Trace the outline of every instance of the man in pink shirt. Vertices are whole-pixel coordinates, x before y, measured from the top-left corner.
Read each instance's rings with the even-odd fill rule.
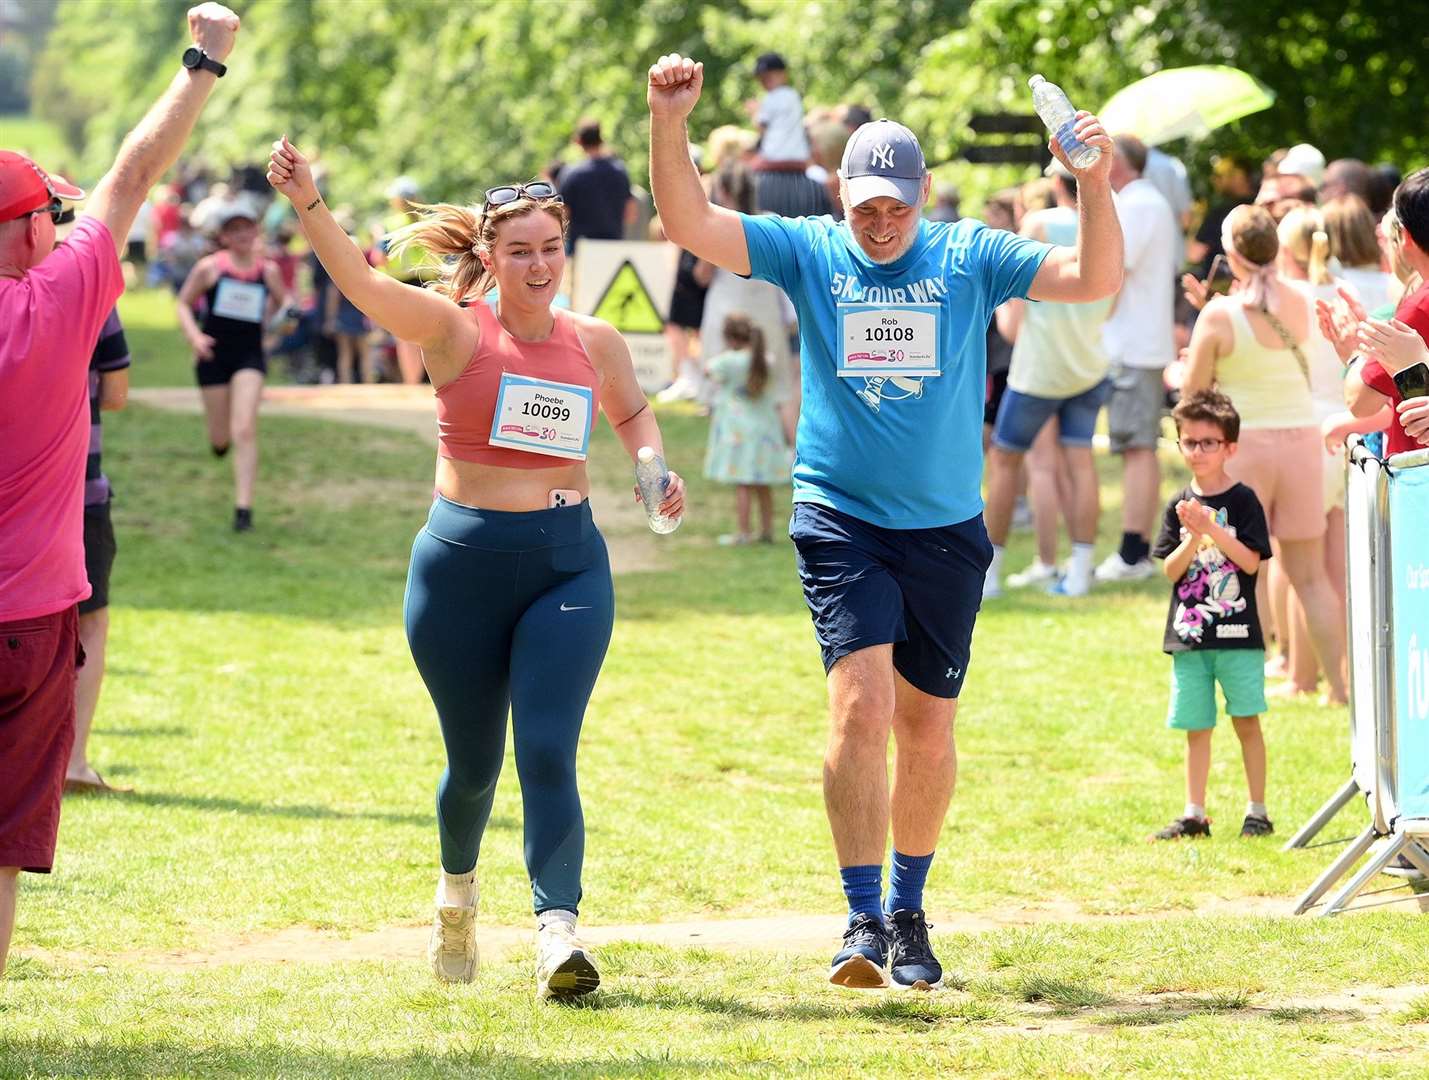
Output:
[[[0,150],[0,974],[3,970],[14,923],[18,871],[48,872],[52,867],[64,775],[74,731],[76,667],[82,659],[77,636],[77,603],[90,595],[83,554],[83,478],[89,438],[88,361],[102,324],[124,287],[118,256],[147,192],[175,162],[232,49],[239,19],[218,3],[205,3],[187,12],[193,43],[168,88],[125,141],[111,170],[101,179],[69,239],[55,247],[55,227],[70,202],[84,193],[21,155]]]

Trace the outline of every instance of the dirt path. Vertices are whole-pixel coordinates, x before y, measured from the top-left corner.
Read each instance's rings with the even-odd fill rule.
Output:
[[[433,394],[429,386],[343,384],[330,386],[264,386],[263,413],[269,416],[286,416],[392,428],[414,432],[436,447],[437,432]],[[646,525],[644,513],[628,492],[592,485],[590,496],[609,549],[613,574],[621,574],[662,569],[666,565],[658,545]],[[157,408],[188,413],[200,413],[202,403],[196,388],[137,388],[129,393],[130,401]]]
[[[160,969],[204,968],[236,963],[337,963],[363,961],[411,961],[424,955],[430,923],[400,923],[348,936],[305,926],[212,939],[201,946],[170,950],[133,951],[104,957],[103,961]],[[844,916],[835,913],[761,918],[709,919],[618,925],[582,925],[582,935],[593,947],[621,942],[640,942],[678,947],[785,952],[819,951],[838,939],[845,925]],[[1072,901],[1051,901],[1035,907],[1010,907],[977,914],[930,913],[931,924],[940,932],[978,933],[1043,924],[1087,924],[1130,919],[1185,918],[1185,911],[1138,914],[1101,915],[1087,912]],[[529,948],[533,940],[532,925],[498,925],[482,922],[478,936],[483,956],[494,961]],[[1289,901],[1279,898],[1212,899],[1197,905],[1198,915],[1274,916],[1287,913]],[[94,954],[54,956],[55,960],[93,966]]]

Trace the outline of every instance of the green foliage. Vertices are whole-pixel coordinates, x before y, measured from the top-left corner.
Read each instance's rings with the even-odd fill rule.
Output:
[[[1417,166],[1429,157],[1429,143],[1414,86],[1415,60],[1429,44],[1423,23],[1405,6],[1370,0],[1306,0],[1296,4],[1166,0],[731,0],[717,4],[693,0],[512,0],[492,5],[384,0],[251,0],[237,5],[245,23],[230,74],[209,107],[193,149],[216,163],[261,161],[271,140],[284,132],[326,160],[336,202],[371,203],[398,172],[416,175],[428,197],[460,200],[498,180],[532,177],[554,156],[570,156],[569,131],[581,115],[596,117],[638,181],[646,165],[644,70],[661,52],[680,51],[705,60],[707,90],[691,125],[697,139],[722,123],[748,123],[743,103],[761,92],[749,73],[754,55],[779,47],[808,106],[853,101],[908,122],[925,137],[928,159],[964,186],[965,204],[975,207],[986,191],[1033,175],[1030,167],[966,165],[956,157],[973,138],[966,121],[977,111],[1030,111],[1025,79],[1036,70],[1063,84],[1077,103],[1095,109],[1125,84],[1164,67],[1225,62],[1249,71],[1276,91],[1276,106],[1197,143],[1173,145],[1200,178],[1211,154],[1233,150],[1259,157],[1295,141],[1312,141],[1327,154]],[[36,66],[33,89],[38,108],[64,131],[91,180],[112,158],[119,141],[174,70],[184,39],[184,0],[137,0],[117,6],[61,0],[54,32]]]

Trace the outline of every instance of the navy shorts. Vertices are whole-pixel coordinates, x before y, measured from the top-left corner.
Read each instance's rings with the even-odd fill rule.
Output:
[[[981,515],[951,526],[908,530],[886,529],[816,503],[797,503],[789,530],[796,548],[799,573],[827,671],[843,656],[874,645],[892,644],[895,670],[915,688],[939,698],[957,698],[967,673],[973,629],[992,552]]]

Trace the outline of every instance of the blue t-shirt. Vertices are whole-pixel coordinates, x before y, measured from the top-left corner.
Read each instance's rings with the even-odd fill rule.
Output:
[[[1024,298],[1050,246],[966,219],[951,223],[922,221],[911,249],[895,262],[881,265],[867,258],[846,225],[829,218],[742,217],[753,276],[782,287],[798,311],[801,342],[802,399],[793,475],[794,501],[819,503],[888,529],[936,528],[968,520],[981,512],[982,420],[986,391],[986,330],[995,308],[1011,298]],[[838,303],[917,303],[939,307],[939,376],[918,378],[838,377]]]

